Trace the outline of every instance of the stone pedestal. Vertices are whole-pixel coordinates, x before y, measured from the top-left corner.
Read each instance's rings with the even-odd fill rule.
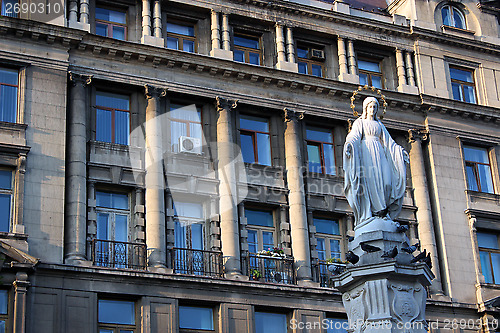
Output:
[[[355,265],[349,264],[345,272],[340,275],[335,279],[334,284],[343,294],[343,303],[347,313],[350,327],[349,331],[354,333],[381,332],[422,333],[427,332],[427,324],[425,320],[425,310],[427,295],[426,287],[430,285],[434,276],[428,265],[421,263],[414,264],[410,263],[413,256],[400,250],[408,245],[408,239],[405,234],[389,230],[368,231],[361,233],[349,244],[349,248],[360,257],[359,262]],[[398,249],[398,255],[394,258],[389,259],[381,257],[384,251],[392,250],[395,245]],[[380,251],[368,253],[361,249],[361,242],[381,248]]]
[[[298,65],[299,64],[286,61],[280,61],[276,64],[276,68],[282,70],[294,72],[298,72]]]

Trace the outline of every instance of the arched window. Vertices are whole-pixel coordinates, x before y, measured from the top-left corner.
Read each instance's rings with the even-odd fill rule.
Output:
[[[461,29],[466,29],[465,20],[465,18],[463,14],[460,10],[453,6],[450,5],[446,5],[442,7],[441,11],[443,23],[444,25]]]

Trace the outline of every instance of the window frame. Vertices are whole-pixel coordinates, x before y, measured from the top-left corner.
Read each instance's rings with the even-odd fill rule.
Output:
[[[4,321],[5,323],[5,332],[10,332],[11,326],[10,316],[12,312],[13,309],[10,307],[12,306],[11,301],[12,297],[11,296],[11,291],[7,289],[0,289],[0,290],[5,291],[7,295],[6,314],[0,314],[0,321]]]
[[[186,304],[179,304],[179,333],[197,333],[201,332],[214,333],[217,331],[217,312],[216,308],[209,306],[202,306]],[[207,309],[211,309],[212,311],[212,317],[213,329],[211,330],[202,329],[198,328],[195,329],[183,328],[180,327],[181,323],[180,322],[180,307],[202,308]]]
[[[321,238],[325,240],[325,260],[330,259],[332,251],[330,245],[331,247],[330,240],[339,240],[340,258],[338,258],[343,260],[345,256],[345,239],[344,232],[342,227],[343,225],[341,219],[338,218],[336,219],[319,214],[314,214],[312,219],[313,225],[316,227],[315,220],[316,219],[328,220],[337,222],[339,227],[339,235],[335,235],[318,232],[317,228],[316,228],[315,239]],[[319,252],[316,244],[316,250],[318,253],[318,259],[321,260],[323,259],[319,259]]]
[[[446,4],[441,7],[441,8],[440,12],[443,26],[448,27],[455,28],[453,29],[467,30],[467,22],[465,14],[460,9],[455,6],[451,4]],[[455,10],[458,13],[462,20],[463,25],[463,29],[456,26],[456,24],[454,14]],[[452,25],[449,25],[445,24],[445,20],[443,18],[443,11],[447,8],[448,8],[448,12],[450,16],[450,21]]]
[[[198,31],[196,22],[180,19],[174,18],[170,18],[166,21],[165,32],[165,40],[169,37],[173,37],[178,39],[179,48],[175,49],[177,50],[190,53],[192,52],[184,51],[183,47],[184,43],[184,40],[194,41],[194,49],[193,53],[197,53],[198,51],[197,39]],[[177,25],[186,26],[192,26],[194,30],[194,36],[190,36],[169,32],[167,27],[170,22]],[[165,47],[171,49],[171,48]]]
[[[305,138],[306,136],[306,153],[308,150],[308,146],[311,145],[317,146],[319,147],[321,166],[321,174],[333,176],[337,176],[336,163],[336,152],[334,132],[333,129],[324,128],[313,125],[306,125],[306,130],[305,128],[306,133]],[[313,130],[311,129],[320,129],[327,130],[332,136],[332,142],[326,142],[308,139],[307,138],[307,129]],[[333,167],[334,173],[326,173],[326,165],[324,151],[324,144],[332,145],[333,151]],[[308,171],[314,173],[318,173],[309,169],[309,154],[307,154]]]
[[[95,32],[97,36],[97,24],[101,24],[106,25],[107,29],[107,35],[102,37],[112,38],[118,40],[122,40],[113,37],[113,27],[115,26],[124,28],[124,41],[128,41],[128,23],[129,25],[128,11],[127,9],[117,8],[112,8],[112,9],[107,6],[101,6],[97,5],[95,8],[94,16],[95,28]],[[125,14],[125,23],[121,23],[110,21],[102,20],[96,18],[96,11],[98,8],[117,12],[121,12]]]
[[[189,103],[173,101],[169,101],[167,108],[168,109],[167,114],[169,126],[168,127],[169,134],[168,136],[170,143],[170,153],[180,153],[178,145],[179,137],[177,138],[177,142],[172,142],[172,127],[171,125],[173,121],[186,124],[187,132],[186,137],[193,137],[191,134],[190,124],[199,124],[201,128],[200,139],[201,137],[201,143],[203,146],[204,137],[205,137],[204,133],[203,116],[203,107],[195,103]],[[193,104],[196,105],[197,112],[199,113],[200,117],[199,116],[200,121],[199,122],[182,119],[172,117],[171,113],[172,109],[172,105],[175,105],[183,107],[188,106]],[[174,148],[173,144],[177,145],[177,152]]]
[[[121,330],[128,330],[134,333],[140,333],[140,320],[138,320],[139,316],[138,317],[139,311],[139,307],[136,300],[131,300],[127,299],[117,298],[100,297],[97,301],[97,316],[96,314],[97,322],[97,330],[99,333],[101,329],[111,330],[114,333],[120,333]],[[135,324],[131,325],[112,323],[101,323],[99,320],[99,302],[100,300],[109,301],[134,302],[134,320]]]
[[[112,91],[96,89],[94,99],[95,103],[95,107],[94,118],[95,119],[94,126],[94,137],[95,141],[118,145],[123,146],[130,146],[132,123],[131,99],[131,95],[119,93]],[[128,98],[129,110],[125,110],[121,109],[106,107],[97,105],[97,95],[100,93],[108,93],[125,96]],[[98,135],[97,130],[98,119],[97,114],[98,110],[103,110],[111,112],[111,142],[98,140],[96,135]],[[116,122],[115,124],[116,117],[115,115],[116,111],[128,113],[128,131],[127,138],[128,144],[116,143],[116,140]]]
[[[254,312],[253,318],[254,322],[255,329],[257,329],[256,324],[257,326],[256,319],[256,313],[276,314],[285,316],[285,320],[286,330],[287,333],[291,331],[290,325],[291,313],[287,312],[280,312],[279,310],[266,307],[262,307],[264,308],[255,308],[253,312]],[[255,332],[258,333],[262,333],[260,332]]]
[[[271,123],[269,118],[258,115],[244,113],[240,113],[238,119],[238,124],[240,147],[241,145],[241,136],[242,134],[251,136],[252,138],[254,161],[253,163],[246,162],[244,163],[251,164],[256,164],[266,166],[273,166],[273,151],[271,141]],[[269,153],[270,163],[269,165],[265,164],[261,164],[259,161],[258,147],[257,134],[261,134],[268,135],[269,141]],[[258,131],[256,130],[246,129],[241,127],[241,118],[246,116],[250,117],[259,118],[267,122],[269,132]]]
[[[19,13],[12,12],[12,15],[4,15],[3,11],[3,7],[4,3],[5,0],[0,0],[0,7],[1,13],[0,11],[0,16],[6,17],[19,18]],[[19,6],[19,0],[16,0],[16,2]]]
[[[478,104],[478,99],[476,85],[475,74],[475,70],[469,68],[458,66],[451,64],[449,66],[450,84],[452,89],[451,90],[452,99],[456,101],[458,101],[471,104]],[[468,72],[472,75],[471,76],[473,83],[469,82],[463,81],[457,79],[453,79],[451,69],[461,70],[462,71]],[[473,88],[474,92],[474,102],[467,102],[464,97],[465,96],[464,85],[468,86]],[[453,93],[453,83],[459,84],[460,86],[461,95],[464,99],[456,99]]]
[[[482,146],[476,146],[464,142],[462,145],[463,162],[464,164],[467,189],[468,191],[475,191],[470,189],[470,185],[468,180],[467,169],[468,166],[473,166],[473,172],[476,182],[478,190],[476,192],[495,194],[496,193],[492,163],[490,153],[490,149],[486,147]],[[489,174],[492,186],[492,192],[482,191],[480,177],[479,173],[478,164],[483,165],[488,165],[490,173]],[[465,154],[465,148],[468,148],[485,150],[488,159],[488,163],[467,160]]]
[[[13,67],[2,65],[4,66],[0,66],[0,69],[5,69],[15,71],[17,72],[17,85],[9,84],[1,82],[0,83],[0,89],[1,91],[3,85],[4,86],[15,87],[16,89],[16,107],[15,111],[14,120],[13,122],[8,121],[0,120],[0,122],[13,123],[19,123],[19,119],[20,101],[21,76],[21,70],[22,69]]]
[[[323,46],[312,46],[304,45],[299,42],[297,44],[295,48],[296,58],[297,64],[301,63],[301,62],[306,64],[308,73],[302,73],[300,74],[311,75],[317,77],[316,75],[312,74],[312,66],[315,65],[319,65],[321,68],[321,76],[318,76],[322,78],[326,77],[326,72],[325,59],[322,61],[310,59],[309,56],[311,49],[319,49],[325,52],[325,47]],[[299,48],[303,49],[307,49],[308,54],[308,58],[300,58],[298,54],[298,50]]]
[[[481,247],[479,243],[479,240],[477,240],[479,254],[479,256],[481,252],[484,252],[488,254],[489,269],[490,269],[491,274],[493,282],[485,282],[487,283],[500,285],[500,276],[496,278],[499,280],[497,281],[496,281],[494,273],[493,263],[491,255],[493,253],[499,254],[500,256],[500,237],[499,233],[492,230],[484,230],[482,229],[477,231],[477,233],[483,233],[493,235],[495,235],[497,240],[498,248],[499,249],[493,249],[489,248]],[[486,277],[484,273],[484,269],[480,260],[479,264],[481,268],[481,272],[485,278],[486,281]],[[477,235],[476,233],[476,237],[477,239]]]
[[[182,235],[185,239],[186,247],[180,247],[174,246],[177,248],[198,251],[204,251],[208,248],[207,239],[207,229],[205,205],[201,202],[177,201],[177,203],[189,203],[200,204],[201,208],[202,217],[200,219],[184,216],[179,216],[174,208],[174,213],[173,217],[174,223],[174,245],[175,243],[177,228],[177,223],[186,223],[186,233]],[[192,235],[192,231],[191,224],[202,224],[202,241],[201,243],[203,247],[202,249],[194,249],[192,245],[193,241]],[[175,200],[173,205],[175,208]]]
[[[5,171],[10,172],[11,175],[10,184],[11,185],[10,189],[4,189],[0,188],[0,194],[4,195],[8,195],[10,198],[9,216],[8,223],[7,231],[1,231],[5,233],[10,233],[12,230],[13,222],[13,218],[15,199],[14,201],[15,195],[15,171],[8,168],[4,168],[0,166],[0,171]]]
[[[233,33],[232,44],[232,48],[233,52],[236,50],[244,52],[244,61],[242,62],[235,60],[233,55],[234,61],[251,65],[259,66],[263,66],[263,49],[262,36],[245,32],[237,31]],[[235,37],[240,37],[244,38],[257,40],[259,45],[259,49],[248,48],[250,47],[237,46],[235,43]],[[250,63],[250,59],[249,55],[251,53],[258,53],[259,57],[259,64],[257,65]]]
[[[107,231],[108,235],[108,239],[104,239],[96,238],[98,240],[104,240],[116,242],[123,242],[115,240],[116,222],[116,215],[127,215],[127,238],[126,242],[131,242],[132,232],[131,233],[132,212],[131,205],[132,207],[131,197],[130,193],[111,191],[104,189],[95,189],[96,211],[96,216],[98,217],[100,212],[110,214],[111,218],[108,220],[110,224]],[[97,205],[97,196],[99,192],[115,194],[127,195],[128,209],[110,208]],[[97,219],[96,224],[97,226],[97,230],[99,230],[98,219]]]
[[[383,68],[382,63],[383,59],[372,57],[361,55],[363,56],[358,56],[356,63],[358,71],[358,75],[363,74],[367,76],[367,83],[369,86],[373,86],[372,76],[380,76],[381,86],[379,89],[385,89],[384,78]],[[367,70],[361,69],[359,67],[359,60],[367,62],[376,63],[377,63],[379,68],[380,72],[375,72]]]
[[[276,229],[277,225],[275,210],[273,208],[269,208],[257,207],[252,205],[248,206],[245,205],[244,210],[250,210],[271,213],[273,223],[273,227],[256,225],[248,223],[248,218],[246,217],[246,213],[244,213],[247,222],[246,227],[247,231],[253,231],[257,232],[257,252],[268,249],[264,248],[263,236],[263,232],[271,232],[273,236],[273,247],[277,247],[279,243],[278,238],[279,234]]]

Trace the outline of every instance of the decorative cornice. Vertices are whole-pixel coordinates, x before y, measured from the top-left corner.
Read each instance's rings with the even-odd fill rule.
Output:
[[[148,99],[157,99],[166,96],[167,92],[167,88],[155,87],[154,86],[147,84],[144,85],[145,93],[145,97]]]

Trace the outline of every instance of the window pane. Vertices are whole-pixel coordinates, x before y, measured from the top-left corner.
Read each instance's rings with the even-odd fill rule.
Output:
[[[109,214],[105,213],[98,213],[97,220],[97,239],[104,240],[110,240],[108,236],[109,216]]]
[[[8,84],[13,85],[18,85],[18,70],[5,68],[0,68],[0,83]]]
[[[105,329],[101,329],[100,328],[99,333],[113,333],[113,330]]]
[[[128,219],[127,215],[116,214],[115,217],[115,236],[114,240],[116,241],[123,242],[127,242],[128,240]]]
[[[244,51],[238,50],[234,50],[233,55],[233,59],[236,61],[241,62],[245,62],[245,60]]]
[[[174,232],[175,238],[175,247],[180,248],[187,248],[186,239],[186,227],[185,223],[181,223],[177,220],[175,223],[175,228]]]
[[[478,167],[480,181],[481,189],[482,192],[493,193],[494,193],[490,167],[489,165],[482,165],[480,164],[476,167]]]
[[[306,48],[301,48],[297,47],[297,56],[298,58],[302,58],[307,59],[308,57],[308,49]]]
[[[244,115],[240,115],[240,128],[250,130],[264,132],[269,132],[269,127],[267,119],[259,117]]]
[[[306,132],[306,136],[308,140],[320,141],[322,142],[333,143],[333,140],[332,131],[327,129],[323,129],[315,127],[307,127]]]
[[[347,333],[348,324],[348,320],[346,319],[326,319],[329,321],[327,331],[325,332],[330,333]]]
[[[465,26],[463,18],[458,10],[454,8],[453,11],[454,27],[461,29],[465,29]]]
[[[96,19],[106,21],[117,23],[125,24],[126,22],[126,14],[125,12],[115,11],[107,9],[101,8],[96,8]]]
[[[325,219],[317,218],[313,218],[313,222],[316,227],[316,232],[319,233],[334,235],[340,235],[339,230],[339,225],[338,221]]]
[[[185,306],[179,306],[179,318],[180,328],[191,329],[197,329],[212,330],[214,329],[213,318],[213,310],[210,308],[195,307]]]
[[[0,121],[11,122],[16,122],[17,106],[17,101],[18,87],[4,86],[3,84],[0,88]]]
[[[135,302],[124,301],[104,300],[99,300],[98,313],[99,323],[109,323],[131,325],[135,325]]]
[[[174,206],[175,215],[182,218],[198,219],[203,219],[204,214],[203,213],[203,208],[202,204],[197,203],[183,202],[175,201]]]
[[[0,189],[4,189],[9,190],[12,188],[12,172],[7,170],[0,170]]]
[[[377,62],[368,61],[364,60],[358,60],[358,68],[361,70],[365,70],[373,72],[380,72],[379,63]]]
[[[170,110],[169,114],[170,118],[180,119],[185,120],[192,122],[196,122],[201,123],[201,109],[194,104],[185,105],[177,104],[170,104]]]
[[[319,77],[321,77],[323,76],[322,71],[322,67],[319,65],[312,64],[312,75]]]
[[[308,69],[307,64],[302,62],[298,62],[298,72],[304,74],[308,74],[308,70],[306,69]]]
[[[173,23],[167,23],[167,32],[169,32],[187,36],[193,36],[194,38],[194,26],[189,26],[181,25]]]
[[[179,49],[178,38],[171,37],[167,37],[167,48],[174,49]]]
[[[108,26],[104,24],[96,23],[96,33],[97,35],[107,37],[108,33]]]
[[[179,152],[179,138],[182,136],[187,136],[187,127],[186,123],[174,121],[170,121],[171,129],[171,139],[172,151],[175,152]]]
[[[249,63],[252,64],[256,65],[260,65],[260,56],[259,54],[250,52],[249,55]]]
[[[340,259],[341,255],[340,245],[340,241],[338,240],[334,240],[330,239],[330,258],[336,258]]]
[[[116,111],[115,114],[115,143],[124,145],[128,145],[129,143],[130,122],[129,119],[129,112],[120,111]]]
[[[333,145],[325,144],[323,144],[324,153],[325,165],[325,171],[327,174],[334,175],[336,174],[335,163],[334,154],[334,150]]]
[[[204,249],[203,242],[203,224],[199,223],[193,223],[195,224],[191,224],[191,239],[192,247],[190,248],[197,250],[202,250]]]
[[[245,209],[245,216],[247,219],[247,223],[250,225],[256,225],[261,226],[272,227],[274,226],[273,215],[271,211],[262,211],[250,209]]]
[[[318,253],[318,259],[321,260],[326,260],[325,242],[325,239],[321,238],[316,238],[317,240],[317,244],[316,249]]]
[[[111,194],[112,193],[97,191],[96,194],[96,199],[97,203],[96,203],[98,207],[105,207],[110,208],[112,207]]]
[[[195,51],[195,45],[194,41],[184,40],[183,43],[183,50],[187,52],[194,53]]]
[[[467,165],[466,167],[467,181],[468,185],[468,189],[474,191],[478,191],[479,189],[475,175],[474,170],[474,166],[472,165]]]
[[[255,312],[255,324],[256,332],[261,333],[287,333],[287,329],[286,316],[285,314],[267,313],[261,312]]]
[[[477,232],[477,234],[478,246],[482,248],[499,249],[498,240],[498,236],[495,234],[486,233],[482,232]]]
[[[96,102],[97,106],[115,109],[125,110],[129,110],[129,97],[126,95],[98,91],[96,94]]]
[[[320,147],[316,145],[310,145],[308,144],[307,146],[309,169],[310,172],[322,173],[320,154]]]
[[[9,232],[10,227],[11,205],[11,195],[5,194],[0,194],[0,231],[3,232]]]
[[[125,33],[125,29],[126,28],[122,27],[113,26],[113,33],[112,38],[120,40],[125,40],[126,38]]]
[[[271,155],[270,138],[268,134],[256,133],[257,139],[257,147],[258,159],[258,163],[262,165],[271,165]]]
[[[360,73],[359,72],[360,85],[364,86],[367,85],[368,85],[368,76],[366,74]]]
[[[450,67],[450,74],[451,78],[457,80],[466,82],[471,83],[473,83],[472,72],[470,71],[460,69],[456,68]]]
[[[234,36],[234,45],[239,46],[256,49],[259,49],[259,39],[257,38],[253,38],[237,36]]]
[[[274,239],[273,232],[262,231],[263,241],[263,249],[266,250],[274,248]]]
[[[491,253],[491,260],[493,268],[493,273],[494,283],[499,284],[500,282],[500,254],[498,253]]]
[[[17,17],[17,15],[13,9],[14,8],[13,5],[18,3],[18,0],[1,0],[2,4],[1,15],[9,17]],[[10,4],[8,8],[7,5],[7,4]],[[9,10],[9,13],[7,13],[7,10]]]
[[[465,159],[468,161],[477,162],[482,163],[489,164],[488,152],[487,149],[483,148],[467,146],[464,146],[464,151]]]
[[[463,86],[464,92],[464,101],[470,103],[476,103],[475,92],[474,87],[465,85]]]
[[[441,11],[443,23],[443,25],[450,26],[451,26],[451,19],[450,10],[449,6],[444,6]]]
[[[8,291],[6,290],[0,290],[0,314],[7,314],[8,312]]]
[[[112,126],[111,124],[112,120],[112,112],[108,110],[97,109],[96,114],[96,140],[104,142],[112,142],[112,132],[111,134]]]
[[[252,253],[256,253],[258,252],[258,248],[257,243],[258,245],[257,235],[257,231],[253,230],[248,230],[248,236],[247,241],[248,239],[249,252]]]
[[[382,78],[377,76],[372,75],[371,77],[372,81],[371,85],[376,88],[382,89]]]
[[[240,135],[241,143],[241,149],[243,157],[243,161],[246,163],[255,163],[255,159],[254,148],[253,139],[252,135],[244,134],[243,133]]]
[[[0,321],[0,333],[5,333],[5,321],[1,320]]]
[[[458,84],[459,83],[452,82],[452,91],[453,99],[456,100],[460,101],[464,101],[464,98],[462,94],[462,88],[461,90],[462,85]]]
[[[491,265],[490,261],[489,254],[488,252],[480,251],[480,257],[482,273],[483,273],[485,280],[486,283],[493,283],[493,277],[491,269]]]

